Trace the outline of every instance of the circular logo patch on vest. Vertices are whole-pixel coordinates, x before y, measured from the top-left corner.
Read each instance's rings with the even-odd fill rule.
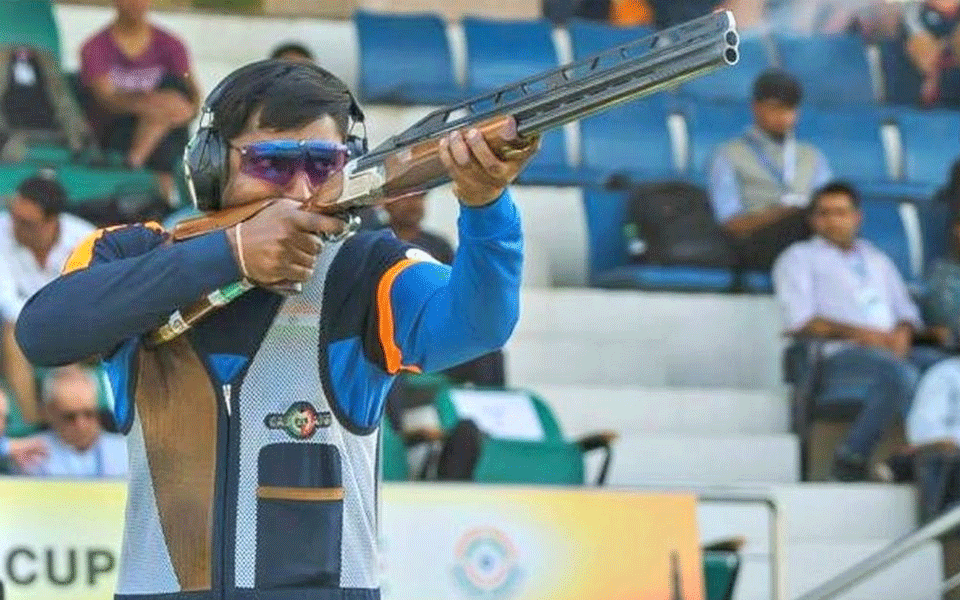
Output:
[[[268,429],[285,431],[289,436],[295,439],[308,439],[313,436],[318,428],[330,426],[332,421],[331,413],[326,411],[321,412],[316,410],[312,404],[304,401],[298,401],[293,404],[283,413],[269,413],[263,421]]]

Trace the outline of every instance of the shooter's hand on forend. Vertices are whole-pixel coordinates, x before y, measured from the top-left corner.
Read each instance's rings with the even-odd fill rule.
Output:
[[[312,275],[316,258],[323,247],[322,234],[338,234],[347,226],[342,219],[305,211],[301,202],[288,199],[278,199],[251,218],[227,230],[227,236],[237,262],[245,276],[256,284],[268,286],[284,282],[306,282]]]
[[[440,141],[439,156],[453,183],[453,194],[465,205],[475,207],[482,206],[495,200],[516,177],[539,148],[539,137],[531,138],[529,144],[522,149],[512,149],[506,158],[499,158],[478,130],[472,129],[462,133],[457,131],[446,136]],[[515,127],[511,122],[512,131],[503,137],[507,139],[516,138]]]

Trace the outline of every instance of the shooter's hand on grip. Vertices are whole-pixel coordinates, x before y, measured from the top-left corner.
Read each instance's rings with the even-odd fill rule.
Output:
[[[539,138],[531,138],[530,143],[522,149],[512,149],[506,158],[500,159],[477,129],[471,129],[463,133],[456,131],[443,138],[439,146],[439,156],[453,183],[453,193],[465,206],[478,207],[492,202],[501,195],[506,186],[512,182],[539,148]],[[511,123],[511,135],[502,136],[506,139],[515,138],[515,126]]]
[[[299,283],[308,280],[312,275],[316,258],[323,247],[322,234],[339,234],[346,226],[345,222],[336,218],[305,211],[301,202],[288,199],[279,199],[249,219],[227,230],[227,236],[238,265],[247,278],[258,285],[269,286],[287,282]]]

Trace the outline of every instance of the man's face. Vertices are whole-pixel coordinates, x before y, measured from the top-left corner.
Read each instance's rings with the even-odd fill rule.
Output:
[[[57,235],[57,216],[47,217],[40,206],[16,193],[8,205],[13,227],[13,234],[16,241],[21,245],[35,251],[42,251],[52,245]]]
[[[425,215],[425,194],[417,194],[419,195],[394,201],[386,205],[385,208],[390,217],[390,226],[393,228],[407,228],[418,227]]]
[[[128,20],[137,21],[144,20],[149,9],[150,5],[150,0],[115,0],[116,9],[119,14]]]
[[[788,105],[776,99],[768,99],[760,101],[753,102],[753,110],[756,124],[762,130],[776,138],[782,138],[792,132],[796,124],[798,115],[797,107]]]
[[[55,397],[48,402],[48,414],[53,430],[66,444],[83,452],[97,440],[101,430],[98,418],[96,398],[97,390],[93,383],[81,377],[72,377],[59,382],[55,387]]]
[[[862,214],[854,205],[850,197],[844,193],[830,193],[822,196],[818,199],[811,218],[812,227],[815,232],[832,243],[843,248],[850,248],[858,234],[862,219]]]
[[[344,139],[332,117],[326,115],[300,128],[281,131],[261,128],[252,128],[230,141],[231,147],[229,154],[229,176],[224,189],[222,207],[236,206],[264,199],[285,198],[307,202],[319,188],[312,185],[306,173],[298,171],[286,186],[280,186],[259,178],[240,172],[240,148],[254,143],[275,140],[322,140],[343,143]],[[332,176],[329,184],[338,190],[342,184],[343,174],[339,172]],[[260,116],[255,114],[251,120],[255,121]]]

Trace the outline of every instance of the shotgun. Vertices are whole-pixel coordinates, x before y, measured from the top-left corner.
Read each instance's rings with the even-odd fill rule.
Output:
[[[517,82],[457,104],[438,109],[369,152],[348,162],[341,178],[332,178],[306,203],[303,209],[355,220],[352,214],[362,207],[381,204],[431,189],[448,181],[438,151],[440,140],[454,130],[477,128],[501,159],[528,148],[542,133],[634,99],[643,97],[737,61],[739,40],[733,13],[721,11],[684,23]],[[218,289],[188,308],[173,313],[166,323],[148,335],[147,344],[152,347],[175,338],[214,309],[225,305],[256,285],[246,279]],[[171,239],[176,242],[219,229],[226,229],[252,217],[275,200],[267,199],[186,220],[174,227]]]

